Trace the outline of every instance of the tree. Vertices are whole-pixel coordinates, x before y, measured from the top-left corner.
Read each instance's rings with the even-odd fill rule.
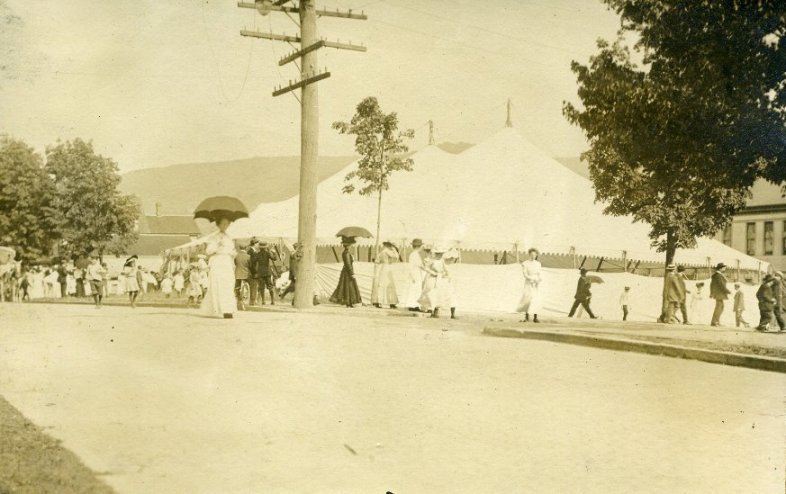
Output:
[[[726,226],[734,213],[744,205],[755,178],[762,177],[778,183],[786,179],[786,152],[784,76],[786,69],[785,22],[779,2],[687,2],[680,0],[603,0],[622,17],[622,26],[616,43],[598,42],[599,51],[586,66],[573,62],[583,109],[566,102],[563,109],[567,120],[583,128],[591,147],[583,156],[588,162],[597,200],[607,203],[606,214],[633,216],[634,220],[649,223],[653,245],[666,254],[666,264],[671,263],[677,248],[693,247],[698,236],[711,235]],[[624,35],[634,33],[639,40],[632,46],[641,60],[639,67],[633,60]]]
[[[410,129],[398,133],[398,118],[395,112],[385,114],[381,109],[376,97],[367,97],[357,105],[355,114],[349,123],[338,121],[331,126],[342,134],[352,134],[356,136],[355,145],[356,152],[361,156],[357,168],[346,175],[343,192],[349,194],[356,190],[363,196],[377,194],[377,216],[375,252],[378,252],[381,221],[381,212],[383,191],[389,190],[389,178],[395,171],[411,171],[413,167],[413,159],[401,157],[409,148],[404,142],[405,138],[414,139],[414,130]]]
[[[29,262],[49,255],[57,238],[53,230],[51,203],[53,199],[54,185],[44,168],[41,156],[23,142],[3,135],[0,139],[0,245],[11,247],[17,251],[17,258]]]
[[[46,148],[46,170],[52,175],[55,185],[55,195],[53,205],[56,211],[56,227],[64,249],[69,255],[85,255],[95,251],[100,255],[107,253],[121,254],[136,237],[134,225],[140,214],[140,207],[134,197],[120,194],[118,187],[120,180],[116,163],[110,159],[96,154],[91,143],[76,139]]]

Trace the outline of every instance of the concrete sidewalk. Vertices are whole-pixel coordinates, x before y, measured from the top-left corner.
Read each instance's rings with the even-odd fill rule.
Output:
[[[749,328],[714,327],[707,325],[686,325],[594,320],[573,320],[565,318],[558,318],[540,324],[500,321],[484,325],[483,334],[492,336],[542,340],[624,351],[630,351],[740,366],[786,373],[786,332],[759,332]]]

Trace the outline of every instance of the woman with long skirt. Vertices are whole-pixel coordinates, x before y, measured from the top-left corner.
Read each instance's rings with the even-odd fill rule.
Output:
[[[375,281],[375,289],[372,298],[372,302],[375,307],[379,308],[384,305],[388,305],[393,309],[397,308],[399,302],[391,264],[399,261],[399,252],[396,247],[392,242],[387,241],[383,243],[383,248],[379,253],[375,262],[379,265],[378,275]]]
[[[345,237],[342,241],[343,248],[342,257],[343,265],[338,285],[331,296],[330,301],[334,303],[344,305],[350,309],[356,304],[361,303],[361,299],[353,268],[353,257],[350,251],[351,244],[354,244],[354,239],[350,237]]]
[[[517,312],[524,312],[525,317],[521,322],[529,322],[529,313],[533,313],[533,322],[538,323],[538,313],[540,312],[542,304],[540,290],[540,285],[542,278],[542,265],[538,260],[539,252],[536,248],[530,248],[528,252],[529,258],[521,263],[523,278],[524,276],[524,288]]]
[[[217,224],[219,230],[208,239],[206,246],[206,253],[209,257],[208,262],[208,289],[202,303],[202,310],[208,315],[217,317],[232,318],[237,309],[237,304],[235,296],[235,270],[234,259],[236,255],[235,243],[226,231],[231,222],[227,217],[218,217]]]
[[[431,312],[431,318],[439,318],[439,308],[450,307],[449,294],[449,288],[447,278],[449,275],[443,256],[447,249],[439,247],[435,247],[433,251],[434,259],[424,265],[424,269],[426,276],[422,295],[420,301],[421,305]]]

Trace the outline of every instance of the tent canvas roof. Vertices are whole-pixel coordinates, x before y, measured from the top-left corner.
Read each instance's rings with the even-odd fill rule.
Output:
[[[400,240],[413,238],[440,239],[473,248],[497,248],[501,245],[518,244],[521,250],[534,246],[545,252],[570,253],[661,262],[665,256],[650,247],[647,225],[632,222],[631,217],[611,217],[603,214],[603,205],[594,202],[594,191],[590,182],[547,155],[511,128],[504,128],[481,143],[458,155],[449,154],[434,146],[429,146],[413,154],[414,168],[412,172],[398,172],[391,177],[389,190],[383,192],[381,237]],[[347,224],[364,226],[373,232],[376,225],[376,198],[342,193],[345,175],[358,165],[352,164],[319,184],[317,199],[317,237],[328,238]],[[235,237],[264,236],[297,237],[298,196],[284,201],[260,204],[248,218],[232,225],[229,232]],[[698,249],[678,250],[676,262],[697,265],[720,262],[749,269],[766,269],[767,263],[751,257],[711,239],[700,239]]]

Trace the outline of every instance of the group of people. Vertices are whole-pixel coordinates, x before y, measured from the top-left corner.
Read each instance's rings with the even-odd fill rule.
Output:
[[[302,256],[302,250],[299,243],[294,243],[293,252],[290,256],[290,266],[285,281],[279,281],[282,275],[280,263],[282,256],[273,246],[256,238],[252,238],[247,248],[239,250],[235,258],[235,291],[241,310],[245,307],[241,292],[244,283],[248,284],[250,294],[249,305],[266,305],[266,291],[270,297],[270,304],[274,306],[277,295],[281,300],[288,294],[294,292],[296,275],[297,263]]]
[[[440,311],[450,311],[450,317],[456,320],[455,279],[450,275],[449,266],[458,260],[458,253],[454,250],[441,246],[426,246],[421,239],[413,239],[411,243],[411,251],[407,259],[408,284],[405,304],[409,311],[428,313],[433,318],[440,318]],[[372,286],[371,301],[372,305],[379,308],[386,306],[395,309],[400,303],[391,265],[401,261],[401,255],[396,245],[390,241],[385,241],[375,259],[375,278]],[[342,237],[342,268],[338,284],[330,298],[331,302],[351,308],[362,302],[356,278],[352,248],[355,243],[354,237]]]
[[[784,321],[784,310],[786,310],[786,281],[782,271],[765,275],[756,293],[760,315],[760,321],[755,330],[767,332],[770,324],[774,318],[780,331],[786,331],[786,325]],[[741,283],[733,283],[734,291],[729,288],[729,282],[725,275],[726,266],[723,262],[714,266],[710,284],[710,299],[714,300],[714,308],[710,322],[711,326],[719,326],[725,307],[725,301],[732,297],[733,303],[732,309],[735,316],[735,327],[750,327],[744,316],[746,306],[744,293],[741,289]],[[672,265],[667,265],[663,291],[663,310],[659,322],[668,323],[680,322],[684,324],[690,324],[686,302],[687,295],[685,269],[681,266]],[[704,283],[696,283],[697,294],[700,294]],[[676,316],[679,311],[681,320]],[[694,302],[700,297],[694,297]]]

